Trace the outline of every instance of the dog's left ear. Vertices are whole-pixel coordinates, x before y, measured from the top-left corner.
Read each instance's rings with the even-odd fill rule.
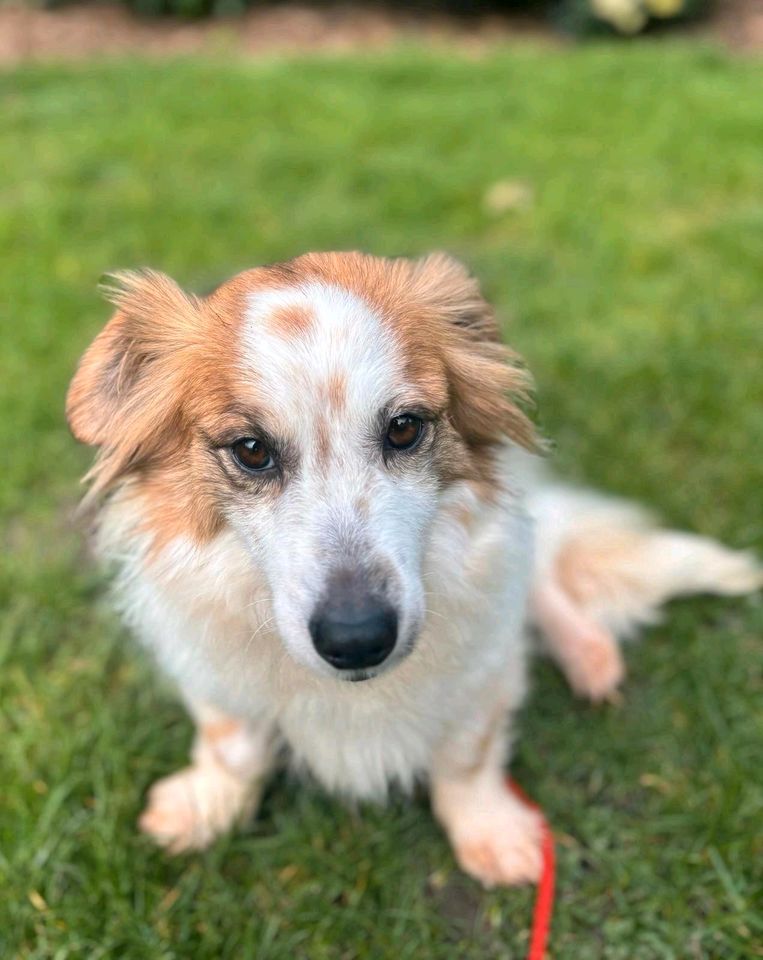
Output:
[[[417,293],[433,311],[438,321],[450,391],[450,414],[455,427],[469,445],[479,447],[498,443],[506,438],[529,450],[538,451],[543,447],[534,425],[523,408],[531,403],[533,382],[517,354],[502,343],[493,310],[482,294],[478,282],[460,262],[446,254],[436,253],[416,262],[414,266],[414,281]]]

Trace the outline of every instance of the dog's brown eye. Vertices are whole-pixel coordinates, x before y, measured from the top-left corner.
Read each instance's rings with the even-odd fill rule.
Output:
[[[275,465],[272,456],[264,443],[256,438],[242,438],[234,443],[231,448],[235,461],[244,469],[251,472],[260,472],[270,469]]]
[[[419,440],[422,430],[422,419],[413,415],[405,414],[393,418],[390,423],[386,437],[387,444],[394,449],[399,450],[411,449]]]

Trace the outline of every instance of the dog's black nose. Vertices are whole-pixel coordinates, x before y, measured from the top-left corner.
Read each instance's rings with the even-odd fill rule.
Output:
[[[380,665],[394,649],[397,637],[397,615],[394,610],[376,600],[367,600],[325,604],[310,621],[309,627],[315,648],[321,657],[338,670],[360,670]]]

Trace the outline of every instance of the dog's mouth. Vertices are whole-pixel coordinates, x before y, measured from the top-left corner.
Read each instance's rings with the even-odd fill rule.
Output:
[[[342,682],[361,683],[374,680],[386,674],[394,672],[408,657],[412,652],[415,646],[416,637],[414,636],[397,647],[391,657],[376,666],[359,669],[336,670],[333,675]]]
[[[363,670],[355,670],[357,671],[343,672],[338,674],[340,680],[352,683],[361,683],[373,679],[377,676],[379,671]]]

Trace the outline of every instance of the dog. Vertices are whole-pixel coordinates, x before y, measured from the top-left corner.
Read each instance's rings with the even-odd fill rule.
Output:
[[[84,503],[94,511],[96,552],[116,568],[115,592],[122,615],[178,688],[197,728],[190,765],[152,786],[139,828],[172,853],[201,848],[254,812],[268,774],[285,754],[328,789],[349,798],[382,800],[391,786],[407,790],[423,780],[461,868],[487,887],[537,881],[541,867],[540,818],[505,788],[511,720],[525,698],[527,657],[538,642],[556,660],[576,693],[595,701],[614,696],[624,676],[620,643],[672,596],[702,591],[736,595],[759,588],[763,580],[754,558],[695,535],[658,529],[638,507],[560,483],[547,473],[542,442],[526,412],[532,381],[517,356],[502,344],[492,310],[466,268],[445,254],[387,260],[358,253],[317,253],[243,272],[203,298],[186,294],[167,276],[151,271],[116,274],[105,292],[117,311],[83,356],[67,394],[67,418],[75,438],[98,449]]]

